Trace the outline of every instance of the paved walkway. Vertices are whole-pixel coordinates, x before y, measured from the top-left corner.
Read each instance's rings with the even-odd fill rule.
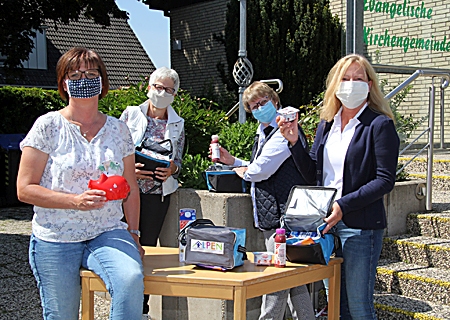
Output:
[[[18,206],[20,207],[0,208],[0,320],[42,320],[42,309],[40,305],[40,299],[35,280],[29,265],[28,258],[28,250],[29,240],[31,233],[31,221],[33,213],[31,206]],[[95,297],[95,308],[96,320],[108,319],[109,309],[109,301],[100,297]]]
[[[28,263],[28,247],[31,230],[32,206],[23,206],[25,207],[4,208],[0,209],[0,319],[3,320],[35,320],[42,319],[42,312],[39,295],[34,278]]]

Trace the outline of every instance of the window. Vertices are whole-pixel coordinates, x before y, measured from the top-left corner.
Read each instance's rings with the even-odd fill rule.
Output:
[[[34,46],[32,51],[29,56],[28,60],[23,62],[22,64],[24,68],[33,69],[47,69],[47,53],[46,36],[46,32],[47,26],[42,26],[42,32],[36,30],[36,35],[33,40]]]

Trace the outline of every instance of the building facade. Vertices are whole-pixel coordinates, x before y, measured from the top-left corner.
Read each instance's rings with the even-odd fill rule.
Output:
[[[450,2],[443,0],[365,0],[359,2],[364,5],[363,22],[364,55],[374,64],[387,93],[407,79],[417,70],[425,70],[450,73]],[[224,35],[228,0],[198,0],[186,5],[172,5],[167,13],[170,17],[171,55],[171,66],[179,73],[183,87],[196,95],[201,95],[208,86],[218,91],[225,90],[216,66],[220,62],[231,75],[233,66],[227,66],[224,45],[216,40],[217,35]],[[435,100],[435,144],[449,146],[450,138],[450,118],[448,106],[450,102],[450,88],[444,91],[444,104],[443,115],[440,109],[441,99],[440,84],[441,78],[421,75],[411,83],[411,89],[398,109],[401,114],[420,124],[408,141],[428,127],[429,102],[430,98],[430,87],[434,82],[436,91]],[[330,0],[330,8],[345,27],[346,23],[346,0]],[[423,145],[426,141],[426,137],[418,140]],[[342,33],[342,42],[345,46],[345,33]],[[248,0],[247,7],[253,2]],[[255,31],[247,29],[247,33]],[[239,56],[236,51],[236,61]]]
[[[363,19],[364,49],[364,54],[374,65],[378,72],[379,79],[387,82],[386,89],[392,89],[407,79],[417,70],[444,72],[450,76],[450,2],[442,0],[365,0],[363,4],[364,15]],[[423,118],[423,122],[414,133],[415,137],[428,126],[430,87],[434,81],[436,90],[435,101],[435,128],[434,143],[440,147],[442,140],[445,147],[449,147],[450,133],[450,87],[444,90],[443,98],[444,107],[442,116],[441,111],[441,77],[424,76],[419,77],[411,83],[412,87],[399,108],[400,113],[406,116],[412,115],[416,122]],[[345,25],[347,0],[330,0],[330,8]],[[441,127],[444,132],[441,138]],[[420,142],[425,143],[423,137]]]

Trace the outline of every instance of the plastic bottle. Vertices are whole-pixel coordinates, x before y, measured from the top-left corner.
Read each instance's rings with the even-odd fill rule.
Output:
[[[281,228],[277,229],[276,228],[275,245],[275,250],[274,254],[275,260],[274,262],[275,266],[280,268],[285,267],[286,263],[286,240],[285,229]]]
[[[218,162],[220,159],[220,153],[219,136],[217,135],[212,135],[211,138],[211,142],[210,146],[211,150],[211,160],[214,162]]]

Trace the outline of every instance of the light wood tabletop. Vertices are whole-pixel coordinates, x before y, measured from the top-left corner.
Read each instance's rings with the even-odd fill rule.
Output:
[[[187,297],[221,299],[234,301],[234,320],[246,319],[246,300],[251,298],[328,278],[329,282],[328,311],[328,320],[339,319],[340,265],[343,259],[339,258],[331,259],[328,265],[317,265],[299,264],[287,262],[286,268],[277,268],[273,266],[258,266],[253,263],[253,254],[248,252],[248,259],[244,265],[225,272],[200,268],[193,265],[185,265],[179,262],[178,248],[156,247],[144,247],[145,251],[144,264],[144,293],[153,295]],[[82,280],[82,320],[94,320],[94,291],[106,291],[103,281],[93,272],[83,269],[80,273]]]

